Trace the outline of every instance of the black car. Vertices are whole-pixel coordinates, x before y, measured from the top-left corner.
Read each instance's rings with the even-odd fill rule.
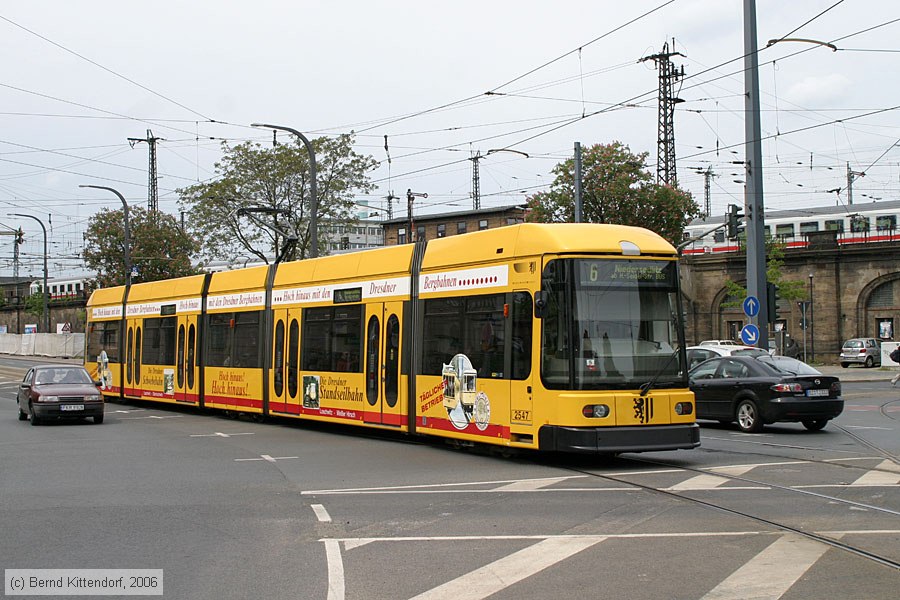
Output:
[[[741,430],[747,432],[760,432],[765,424],[782,421],[801,422],[810,432],[822,429],[830,419],[837,417],[844,410],[839,378],[825,375],[800,361],[783,356],[723,356],[706,361],[689,371],[690,386],[696,397],[697,419],[717,420],[723,423],[737,422]]]
[[[42,365],[29,369],[19,387],[17,396],[18,418],[23,421],[30,417],[31,425],[38,425],[48,419],[92,417],[94,423],[99,424],[104,421],[104,400],[91,377],[83,366],[68,365]]]

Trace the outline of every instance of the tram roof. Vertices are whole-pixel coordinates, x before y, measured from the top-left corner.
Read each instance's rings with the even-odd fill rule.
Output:
[[[580,223],[558,223],[548,224],[526,223],[442,238],[429,241],[423,265],[424,269],[491,261],[498,258],[537,256],[546,253],[594,253],[623,254],[622,242],[629,242],[639,248],[642,255],[673,255],[677,252],[666,240],[654,232],[642,228],[619,225]]]

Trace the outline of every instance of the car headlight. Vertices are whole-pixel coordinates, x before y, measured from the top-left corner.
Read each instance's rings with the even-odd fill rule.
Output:
[[[37,400],[40,402],[58,402],[59,399],[58,396],[46,395],[41,395],[43,396],[39,396]]]
[[[87,402],[98,402],[102,400],[102,396],[98,394],[96,395],[89,395],[85,396],[84,400]]]

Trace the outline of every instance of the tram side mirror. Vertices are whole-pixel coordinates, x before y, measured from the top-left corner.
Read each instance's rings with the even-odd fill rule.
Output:
[[[539,319],[543,318],[549,302],[549,293],[546,291],[539,291],[535,293],[534,308],[535,317]]]

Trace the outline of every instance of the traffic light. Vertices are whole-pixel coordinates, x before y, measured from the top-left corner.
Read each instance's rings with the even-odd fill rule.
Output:
[[[739,206],[730,203],[726,217],[726,221],[727,237],[730,239],[737,239],[744,230],[742,226],[742,220],[744,215]]]
[[[768,320],[769,324],[773,324],[780,318],[778,314],[778,288],[773,282],[767,282],[767,298]]]
[[[16,243],[20,245],[24,243],[24,233],[22,229],[21,228],[17,230],[16,235]]]

